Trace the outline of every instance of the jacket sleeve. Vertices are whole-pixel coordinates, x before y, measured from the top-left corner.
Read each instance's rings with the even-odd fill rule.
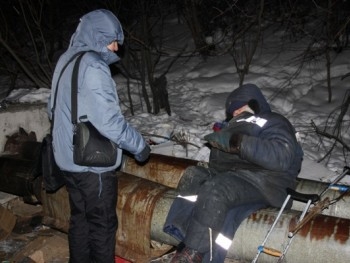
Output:
[[[146,144],[144,139],[140,133],[126,121],[120,109],[118,95],[117,97],[116,85],[110,74],[109,68],[102,63],[96,62],[92,65],[88,66],[84,74],[83,82],[80,86],[78,99],[80,100],[78,103],[78,116],[82,116],[87,115],[88,120],[98,129],[100,133],[113,141],[121,148],[128,151],[133,154],[138,154],[142,151]]]
[[[240,147],[240,155],[243,159],[256,164],[266,169],[277,171],[287,171],[291,166],[297,151],[298,144],[296,140],[294,130],[289,122],[283,118],[278,118],[268,122],[266,128],[263,128],[259,135],[255,136],[247,135],[243,135]]]

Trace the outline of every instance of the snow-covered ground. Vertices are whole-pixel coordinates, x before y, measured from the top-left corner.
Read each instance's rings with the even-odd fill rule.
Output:
[[[307,43],[290,41],[285,39],[283,31],[277,30],[266,33],[264,37],[263,44],[258,47],[250,67],[249,74],[245,76],[245,83],[254,83],[260,87],[274,110],[283,114],[291,121],[299,134],[305,157],[302,171],[300,177],[316,180],[329,181],[334,179],[343,169],[345,165],[349,165],[349,151],[345,151],[338,142],[329,156],[325,157],[335,141],[317,135],[312,123],[322,130],[325,126],[334,127],[335,118],[340,114],[339,107],[342,103],[349,90],[348,82],[350,78],[340,79],[346,74],[350,72],[350,66],[349,62],[350,50],[346,49],[340,54],[332,53],[331,81],[332,87],[332,101],[328,103],[328,95],[326,73],[326,62],[324,58],[320,58],[317,62],[305,63],[301,69],[301,60],[296,58],[305,48]],[[146,108],[140,97],[140,84],[135,82],[131,84],[134,91],[133,102],[137,113],[132,117],[127,107],[128,103],[127,99],[126,80],[120,75],[115,76],[122,108],[127,119],[144,134],[147,139],[157,143],[152,148],[152,152],[200,160],[208,160],[209,149],[204,145],[203,137],[212,131],[213,124],[225,118],[224,105],[227,95],[234,89],[238,87],[239,79],[231,54],[210,56],[205,60],[198,56],[187,56],[194,47],[190,35],[183,24],[179,24],[176,19],[167,24],[169,34],[166,40],[168,58],[164,58],[157,67],[161,74],[169,64],[172,55],[176,55],[178,48],[188,43],[184,56],[178,59],[167,75],[169,100],[171,107],[171,117],[164,111],[156,115],[146,112]],[[40,89],[32,92],[22,88],[7,98],[10,100],[20,102],[46,102],[50,90]],[[349,125],[350,115],[348,111],[343,120],[342,140],[349,145],[350,139]],[[157,135],[175,138],[189,142],[186,147],[176,142],[151,135]],[[216,49],[225,49],[224,42]],[[338,108],[334,115],[329,119],[330,114]],[[345,178],[343,182],[349,184],[349,178]]]

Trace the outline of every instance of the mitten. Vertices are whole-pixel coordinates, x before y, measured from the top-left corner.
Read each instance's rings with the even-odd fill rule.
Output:
[[[144,148],[139,154],[135,155],[135,159],[139,162],[145,162],[148,158],[150,154],[151,150],[149,145],[147,143],[146,146]]]
[[[204,139],[208,141],[208,142],[211,146],[220,150],[223,151],[230,153],[237,153],[237,147],[232,144],[231,146],[230,141],[233,136],[231,131],[225,129],[220,131],[209,134],[204,137]],[[240,145],[240,141],[239,144],[237,145]]]

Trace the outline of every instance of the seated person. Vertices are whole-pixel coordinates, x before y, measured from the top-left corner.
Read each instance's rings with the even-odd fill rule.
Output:
[[[259,209],[267,207],[281,207],[287,195],[286,188],[296,189],[296,180],[301,168],[303,152],[296,138],[295,130],[289,121],[282,115],[271,111],[269,104],[258,87],[252,84],[245,84],[234,90],[228,97],[226,103],[226,110],[229,118],[227,126],[222,129],[204,137],[212,147],[208,168],[200,166],[192,166],[187,168],[179,183],[178,192],[183,197],[195,196],[189,212],[178,215],[182,225],[179,231],[181,244],[170,263],[205,262],[223,262],[232,241],[233,236],[239,225],[247,216]],[[177,202],[175,201],[168,216],[164,231],[170,233],[167,229],[171,223]],[[210,250],[217,249],[216,254]],[[180,210],[185,208],[181,205]]]

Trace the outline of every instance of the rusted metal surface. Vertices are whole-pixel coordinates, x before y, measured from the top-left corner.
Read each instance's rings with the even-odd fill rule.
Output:
[[[164,253],[173,245],[177,245],[178,241],[163,232],[163,226],[172,203],[176,195],[175,191],[167,187],[124,173],[118,173],[119,179],[117,212],[119,221],[117,235],[116,254],[137,263],[147,262],[151,258]],[[318,215],[307,223],[296,235],[286,257],[286,262],[311,263],[345,262],[350,256],[349,244],[350,220],[323,215]],[[242,222],[235,235],[233,243],[228,252],[227,258],[242,261],[252,260],[257,252],[257,248],[261,243],[279,211],[275,209],[263,209],[253,214]],[[284,212],[267,246],[281,249],[283,241],[287,240],[289,231],[294,228],[301,211],[289,210]],[[64,187],[56,193],[51,195],[57,195],[56,197],[44,195],[44,199],[50,199],[50,206],[58,206],[54,209],[47,209],[54,215],[50,217],[58,227],[67,232],[67,227],[59,227],[64,220],[68,226],[68,220],[63,216],[69,214],[68,206],[57,203],[67,202],[68,197]],[[262,254],[258,262],[276,262],[276,259]]]
[[[301,228],[295,237],[286,255],[286,262],[293,262],[304,263],[315,262],[319,263],[338,262],[346,262],[350,255],[349,244],[350,246],[350,219],[339,218],[325,215],[317,215]],[[239,228],[236,234],[227,257],[234,257],[247,260],[251,260],[257,251],[257,247],[260,245],[277,214],[276,209],[264,209],[255,213],[244,221]],[[282,251],[283,246],[283,242],[288,240],[288,232],[295,227],[300,211],[291,210],[284,213],[272,234],[270,241],[265,245]],[[262,254],[258,262],[276,262],[276,258]]]
[[[119,221],[117,236],[116,253],[122,257],[138,263],[146,262],[152,257],[163,254],[173,245],[177,245],[178,241],[163,232],[163,226],[172,203],[176,195],[175,191],[169,188],[135,176],[122,172],[118,173],[119,181],[119,189],[117,210]],[[289,262],[307,263],[314,262],[320,263],[325,262],[341,262],[350,257],[349,244],[350,223],[349,219],[338,218],[325,215],[318,215],[307,223],[296,235],[286,257]],[[245,261],[251,260],[256,254],[258,245],[260,245],[278,212],[276,209],[264,209],[253,214],[243,222],[236,233],[233,243],[227,254],[227,258]],[[288,239],[288,232],[295,226],[300,213],[299,211],[291,210],[285,212],[282,216],[275,233],[271,238],[271,243],[265,244],[280,250],[283,241]],[[53,207],[58,206],[58,209],[49,209],[55,224],[59,226],[65,219],[61,215],[68,215],[67,206],[60,204],[54,204],[53,201],[64,202],[68,200],[66,194],[58,193],[57,199],[47,195],[42,199],[49,199]],[[275,262],[276,259],[262,254],[258,262]],[[63,187],[60,191],[64,191]]]
[[[350,223],[348,219],[345,219],[333,217],[329,217],[322,215],[318,215],[314,218],[302,228],[299,230],[298,235],[302,236],[311,240],[323,240],[330,241],[341,244],[341,245],[350,244],[349,239],[349,235]]]
[[[168,245],[162,245],[152,242],[150,232],[151,234],[151,223],[153,216],[153,212],[156,204],[163,195],[169,188],[155,183],[126,173],[118,173],[118,202],[117,206],[118,220],[117,240],[116,249],[118,255],[133,262],[149,262],[151,258],[160,256],[172,247]]]
[[[116,253],[121,257],[140,263],[146,262],[150,258],[161,254],[169,249],[172,245],[176,245],[178,241],[163,232],[163,226],[172,203],[176,195],[175,188],[183,175],[186,168],[191,165],[198,165],[196,161],[166,156],[152,155],[149,163],[142,166],[138,165],[133,159],[125,159],[122,171],[118,172],[119,181],[118,190],[118,203],[116,209],[119,221],[117,236]],[[343,199],[323,211],[324,215],[318,215],[308,222],[297,234],[287,254],[287,262],[309,263],[314,262],[320,263],[325,262],[345,262],[350,256],[350,243],[349,239],[350,227],[350,217],[348,213],[349,195],[345,195]],[[256,255],[258,245],[260,245],[278,212],[276,209],[264,209],[253,214],[240,225],[226,257],[233,259],[250,260]],[[44,223],[66,232],[68,231],[69,219],[69,202],[67,190],[63,187],[55,193],[51,194],[41,191],[40,196],[44,211]],[[276,232],[267,246],[280,249],[284,240],[288,239],[288,232],[295,226],[301,210],[296,205],[300,203],[296,201],[292,209],[284,212],[277,226]],[[320,193],[328,184],[300,179],[298,183],[297,190],[304,193]],[[258,262],[275,262],[276,259],[262,255]],[[329,195],[331,199],[338,194],[330,191]],[[23,165],[18,163],[17,171],[23,170]],[[333,216],[328,215],[329,211]]]
[[[169,188],[141,178],[128,174],[122,172],[118,172],[118,201],[116,209],[118,217],[118,229],[116,235],[116,254],[133,262],[141,263],[148,262],[151,258],[160,256],[171,248],[171,245],[161,244],[151,239],[151,226],[154,209],[158,201]],[[55,193],[49,193],[43,192],[42,195],[44,215],[43,222],[44,224],[68,233],[70,208],[68,194],[64,186]]]
[[[151,154],[149,161],[143,165],[138,164],[133,158],[124,156],[121,171],[132,174],[138,177],[146,179],[175,189],[179,183],[187,167],[198,165],[204,165],[200,162],[183,158],[179,158],[171,156],[167,156],[158,154]],[[349,193],[336,203],[333,204],[321,213],[328,215],[345,218],[350,218],[350,210],[348,206],[350,202],[350,193]],[[306,179],[298,179],[296,190],[308,194],[320,194],[328,185],[327,183],[314,181]],[[327,191],[324,197],[329,197],[331,200],[340,194],[336,191]],[[302,211],[304,207],[304,204],[299,202],[294,202],[292,208],[295,210]]]
[[[152,181],[171,188],[176,188],[184,172],[187,167],[192,165],[196,165],[200,162],[193,160],[181,158],[177,158],[169,156],[157,154],[151,154],[148,162],[142,165],[138,164],[134,159],[126,156],[124,156],[121,171]]]
[[[296,235],[287,253],[285,262],[312,263],[346,262],[350,255],[350,219],[340,218],[324,215],[317,215],[308,222]],[[243,221],[236,233],[231,246],[228,251],[227,258],[250,262],[255,257],[258,247],[264,239],[267,232],[270,228],[278,213],[277,209],[268,208],[260,210]],[[153,240],[171,245],[177,245],[178,241],[174,239],[162,231],[168,212],[174,199],[174,194],[173,190],[168,190],[158,202],[153,214],[154,218],[152,219],[151,238]],[[295,226],[302,211],[288,210],[283,213],[270,238],[266,246],[281,250],[284,244],[288,239],[288,234]],[[262,254],[259,259],[259,263],[270,262],[276,262],[276,258]]]
[[[322,214],[338,217],[345,218],[350,218],[350,209],[348,209],[350,202],[350,192],[343,196],[343,198],[329,206],[328,208],[322,211]],[[320,194],[329,184],[322,182],[318,182],[310,180],[304,179],[298,179],[297,187],[296,190],[303,193],[310,194]],[[321,199],[328,198],[332,200],[336,198],[340,195],[340,191],[331,190],[327,190]],[[293,209],[299,211],[303,210],[305,204],[300,202],[294,202],[292,208]]]

